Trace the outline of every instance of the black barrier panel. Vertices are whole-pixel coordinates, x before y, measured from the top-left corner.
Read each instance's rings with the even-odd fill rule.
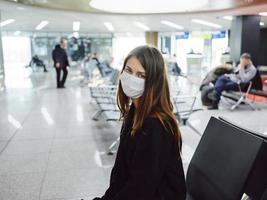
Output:
[[[187,188],[192,200],[240,200],[244,192],[248,178],[252,171],[259,153],[264,142],[263,139],[237,127],[218,119],[212,117],[209,122],[200,142],[194,154],[189,166],[187,176]]]
[[[244,128],[237,125],[224,118],[220,118],[220,119],[229,124],[236,127],[248,132],[250,134],[254,135],[263,139],[264,141],[258,154],[257,158],[250,175],[247,181],[245,192],[251,199],[256,200],[260,200],[263,198],[263,194],[267,187],[267,136],[264,135],[259,133],[254,132],[250,130],[244,129]],[[267,190],[266,192],[266,200],[267,200]]]

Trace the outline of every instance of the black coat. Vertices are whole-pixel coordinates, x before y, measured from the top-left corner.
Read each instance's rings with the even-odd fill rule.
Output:
[[[111,175],[110,186],[101,200],[184,200],[186,197],[186,193],[185,178],[182,164],[182,160],[178,156],[175,147],[175,142],[174,137],[170,132],[166,130],[158,119],[154,118],[149,118],[145,121],[141,130],[137,132],[135,136],[131,135],[133,108],[131,108],[128,119],[125,121],[121,131],[121,139],[115,163]]]
[[[62,48],[61,49],[60,45],[56,45],[55,48],[52,53],[52,57],[54,62],[54,67],[56,67],[56,63],[60,63],[60,68],[64,68],[68,66],[69,66],[68,58],[67,55],[66,51]]]

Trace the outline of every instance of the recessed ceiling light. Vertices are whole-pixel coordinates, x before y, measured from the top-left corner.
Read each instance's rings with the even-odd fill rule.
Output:
[[[35,29],[37,30],[41,30],[42,29],[47,25],[48,25],[49,22],[45,20],[43,21],[42,21],[37,25]]]
[[[260,26],[264,26],[265,25],[264,22],[260,22],[260,24],[259,22]]]
[[[135,25],[140,28],[144,30],[144,31],[148,31],[151,29],[149,27],[144,24],[140,22],[134,22]]]
[[[166,20],[162,20],[161,23],[168,26],[179,30],[183,30],[184,28],[184,27],[174,23]]]
[[[197,19],[192,19],[192,22],[204,25],[215,28],[222,28],[222,26],[221,25],[206,21]]]
[[[259,15],[263,16],[267,16],[267,12],[260,12]]]
[[[12,23],[16,20],[13,19],[10,19],[0,22],[0,27],[2,27]]]
[[[113,26],[110,22],[104,22],[105,27],[110,31],[113,32],[115,30]]]
[[[76,32],[80,30],[80,22],[78,21],[74,21],[73,24],[73,31]]]
[[[185,10],[192,11],[202,9],[209,3],[209,0],[182,0],[184,1],[178,0],[124,0],[91,0],[89,4],[93,8],[109,12],[118,13],[153,13],[166,13],[181,12],[185,12]]]
[[[233,20],[233,16],[223,16],[223,19],[231,21]]]

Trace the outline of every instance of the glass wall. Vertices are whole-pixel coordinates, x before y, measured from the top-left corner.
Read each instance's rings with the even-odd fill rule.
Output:
[[[160,33],[159,40],[160,38],[160,48],[163,53],[168,53],[167,57],[171,57],[175,53],[178,64],[184,73],[189,73],[193,72],[198,72],[201,70],[207,70],[220,64],[225,63],[224,58],[227,50],[228,44],[228,35],[226,31],[219,31],[215,32],[205,31],[195,31],[191,32],[187,32],[165,33]]]
[[[214,37],[212,40],[212,66],[214,67],[221,64],[225,64],[227,62],[231,61],[230,54],[229,49],[230,51],[229,44],[228,34],[226,31],[226,35],[224,38],[223,36],[221,37]],[[221,33],[217,33],[219,34]]]
[[[110,61],[112,57],[112,37],[91,37],[81,36],[77,38],[68,34],[64,34],[69,35],[68,40],[69,41],[67,50],[70,61],[74,64],[83,59],[87,54],[92,53],[96,53],[100,61]],[[47,65],[52,66],[52,59],[51,55],[55,45],[59,43],[60,37],[64,35],[58,35],[50,36],[49,35],[40,37],[32,37],[32,49],[33,55],[38,55]]]
[[[5,70],[5,80],[6,86],[10,87],[11,88],[28,88],[32,87],[32,86],[31,82],[25,77],[28,77],[30,73],[31,72],[26,69],[26,67],[29,63],[31,59],[31,42],[29,37],[25,36],[3,36],[2,38],[3,50],[4,64]]]
[[[131,50],[138,46],[147,44],[146,43],[145,39],[145,35],[143,34],[131,34],[127,33],[129,34],[116,34],[113,39],[113,43],[112,47],[113,51],[113,67],[119,69],[119,70],[122,68],[123,64],[123,62],[125,58]]]
[[[106,61],[111,62],[113,57],[112,52],[112,34],[82,34],[78,37],[74,37],[73,33],[63,33],[49,32],[51,33],[40,32],[36,33],[32,32],[26,32],[2,31],[3,58],[2,60],[0,55],[0,76],[5,68],[5,81],[9,87],[31,87],[29,83],[19,82],[14,80],[27,80],[23,77],[29,76],[32,72],[31,68],[26,68],[29,64],[33,56],[36,55],[43,61],[49,70],[53,65],[52,56],[52,52],[56,44],[59,44],[60,38],[65,37],[68,39],[69,43],[67,51],[71,66],[79,66],[81,60],[89,53],[97,53],[100,62]],[[1,63],[4,60],[3,66]],[[18,84],[20,85],[13,85]]]

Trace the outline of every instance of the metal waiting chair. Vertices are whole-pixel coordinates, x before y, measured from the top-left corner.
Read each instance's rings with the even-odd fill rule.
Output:
[[[225,92],[224,91],[223,96],[231,99],[235,101],[236,101],[236,103],[230,107],[232,111],[242,104],[245,104],[249,106],[252,110],[256,110],[255,106],[247,99],[248,94],[250,94],[252,90],[262,90],[262,84],[260,74],[258,70],[257,70],[256,74],[253,78],[249,83],[242,83],[238,84],[239,89],[238,94],[239,92],[238,96],[237,96],[231,92]]]
[[[243,103],[251,107],[252,110],[255,110],[255,108],[251,102],[247,100],[247,97],[250,92],[252,85],[252,81],[250,81],[248,85],[248,87],[245,93],[242,90],[242,84],[240,84],[238,85],[239,89],[240,96],[238,100],[231,108],[232,111],[236,109],[239,105]]]
[[[116,90],[117,90],[116,86],[97,86],[95,87],[89,87],[90,89],[91,97],[94,99],[98,106],[98,110],[93,114],[92,119],[96,121],[98,120],[100,115],[105,112],[106,112],[107,121],[116,120],[116,118],[119,118],[119,110],[116,103]],[[110,113],[113,113],[113,116],[112,114]],[[116,114],[117,112],[117,116]]]
[[[183,122],[183,124],[186,124],[187,119],[189,118],[193,111],[202,110],[200,109],[196,109],[194,108],[196,100],[196,96],[184,96],[180,95],[178,96],[174,96],[173,98],[173,102],[176,109],[176,114],[178,118],[178,121]]]
[[[94,99],[98,106],[98,110],[93,114],[92,119],[94,120],[98,120],[100,115],[103,113],[105,114],[107,122],[108,121],[115,121],[119,119],[119,110],[117,106],[116,99],[117,83],[120,72],[117,70],[113,70],[113,72],[109,78],[109,80],[105,80],[105,84],[89,85],[90,95],[91,93],[91,98]]]

